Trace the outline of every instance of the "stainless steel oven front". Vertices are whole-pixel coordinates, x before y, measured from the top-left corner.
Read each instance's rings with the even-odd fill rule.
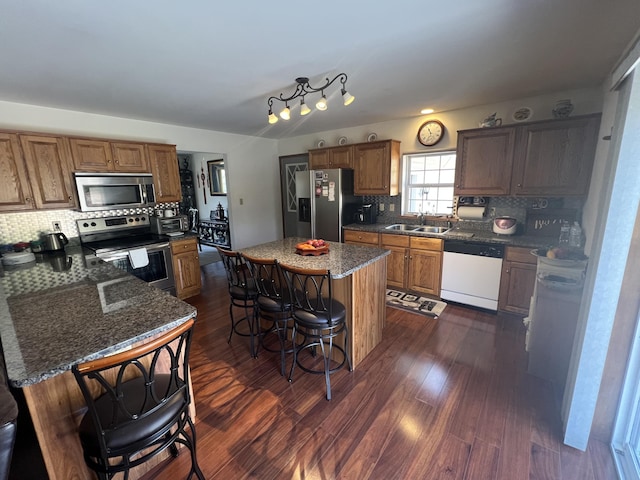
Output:
[[[96,257],[115,266],[120,269],[126,271],[150,284],[155,287],[168,292],[175,296],[176,294],[170,245],[167,241],[162,243],[145,245],[149,261],[148,265],[138,268],[134,268],[130,261],[129,254],[129,250],[118,250],[106,252],[96,253]]]

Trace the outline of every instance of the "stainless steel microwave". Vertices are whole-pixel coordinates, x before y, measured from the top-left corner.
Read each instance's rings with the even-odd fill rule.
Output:
[[[152,175],[143,173],[129,174],[117,173],[99,174],[95,173],[75,172],[74,178],[81,211],[86,212],[104,210],[133,209],[155,206],[155,194]]]

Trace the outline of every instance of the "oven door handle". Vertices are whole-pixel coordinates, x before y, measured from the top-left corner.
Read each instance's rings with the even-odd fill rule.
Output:
[[[128,254],[129,250],[123,250],[114,253],[108,254],[104,254],[98,255],[98,258],[106,262],[110,262],[116,260],[128,257],[129,253]],[[152,253],[163,250],[169,248],[169,242],[159,244],[155,244],[151,247],[147,248],[148,253]]]

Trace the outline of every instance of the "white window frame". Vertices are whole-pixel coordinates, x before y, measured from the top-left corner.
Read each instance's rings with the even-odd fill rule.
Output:
[[[453,206],[454,200],[453,196],[454,176],[451,176],[451,182],[438,182],[415,184],[410,184],[410,159],[421,157],[448,156],[452,155],[456,157],[456,150],[443,150],[432,152],[418,152],[403,155],[402,162],[403,182],[402,209],[402,215],[416,215],[420,213],[437,216],[450,215],[453,213]],[[411,188],[437,189],[444,188],[450,188],[452,193],[450,201],[447,197],[447,211],[438,211],[438,207],[433,210],[430,205],[434,202],[425,200],[426,205],[422,204],[422,212],[410,211],[411,199]],[[442,206],[442,198],[435,203]],[[455,161],[453,168],[447,170],[452,170],[455,175]]]

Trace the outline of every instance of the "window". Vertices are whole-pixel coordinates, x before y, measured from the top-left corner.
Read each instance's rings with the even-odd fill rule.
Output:
[[[454,150],[435,153],[409,154],[403,156],[403,175],[404,181],[402,215],[415,215],[421,213],[433,215],[448,215],[452,213],[456,155]]]

